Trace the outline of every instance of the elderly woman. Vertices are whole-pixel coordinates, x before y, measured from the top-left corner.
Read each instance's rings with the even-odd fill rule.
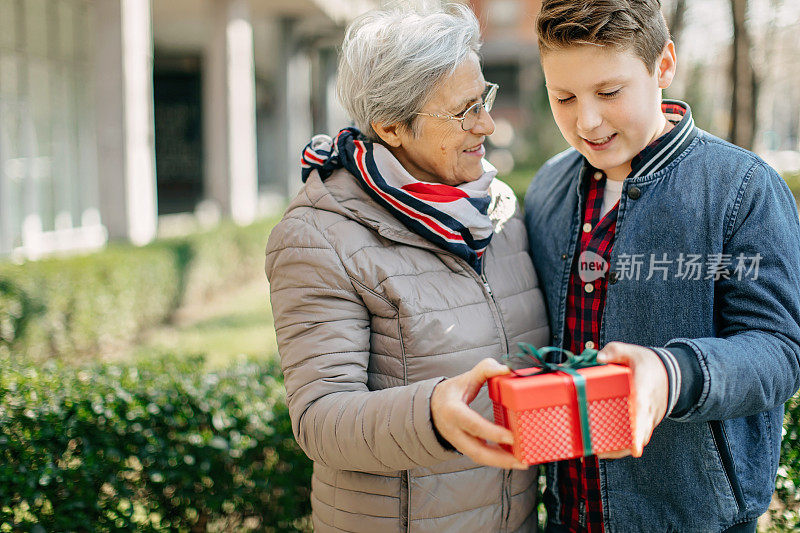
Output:
[[[435,12],[372,11],[352,24],[345,35],[339,69],[338,96],[358,127],[342,130],[334,139],[317,135],[302,154],[302,173],[305,184],[269,237],[266,266],[291,419],[297,442],[314,462],[311,498],[315,531],[381,532],[406,531],[535,531],[537,474],[493,443],[511,443],[511,432],[491,423],[491,402],[482,386],[488,377],[508,372],[497,360],[521,341],[541,346],[549,337],[543,299],[528,251],[525,231],[512,190],[495,178],[496,170],[484,160],[484,142],[495,126],[489,114],[498,86],[484,81],[477,53],[480,47],[478,22],[467,8],[455,3]]]

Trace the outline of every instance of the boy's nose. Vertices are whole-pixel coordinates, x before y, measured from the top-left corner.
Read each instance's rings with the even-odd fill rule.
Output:
[[[581,134],[586,134],[590,133],[602,124],[602,116],[594,106],[585,104],[578,104],[578,111],[576,126]]]

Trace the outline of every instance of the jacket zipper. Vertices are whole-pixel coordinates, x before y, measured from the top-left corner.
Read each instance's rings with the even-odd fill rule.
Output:
[[[500,328],[503,351],[507,353],[509,351],[508,338],[504,322],[492,290],[488,282],[488,280],[485,274],[485,262],[481,261],[481,270],[480,279],[488,296],[491,303],[491,307],[493,312],[496,316]]]
[[[508,338],[502,315],[486,276],[485,271],[485,262],[481,260],[481,270],[480,279],[491,303],[490,306],[497,319],[501,333],[501,339],[503,343],[503,351],[508,353]],[[501,497],[502,521],[500,531],[504,533],[508,532],[508,523],[510,517],[511,495],[510,496],[512,470],[504,471],[501,489]]]

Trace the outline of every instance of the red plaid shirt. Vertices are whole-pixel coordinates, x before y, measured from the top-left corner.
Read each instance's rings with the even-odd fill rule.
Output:
[[[588,281],[593,271],[580,265],[591,261],[599,261],[598,256],[609,266],[618,212],[616,206],[601,219],[601,214],[606,178],[602,172],[587,167],[589,179],[585,187],[586,200],[582,228],[568,287],[564,339],[564,347],[574,353],[580,353],[586,347],[599,349],[599,334],[609,276],[604,275],[593,281]],[[590,533],[603,532],[603,519],[598,460],[595,456],[559,462],[559,491],[561,502],[561,522],[572,530]]]

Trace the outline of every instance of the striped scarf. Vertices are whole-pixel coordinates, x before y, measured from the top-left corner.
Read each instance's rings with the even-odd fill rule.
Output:
[[[410,230],[445,250],[465,259],[476,272],[480,273],[481,258],[493,234],[493,227],[487,212],[491,201],[488,189],[497,171],[483,159],[484,174],[477,180],[454,187],[442,184],[422,182],[412,177],[384,145],[367,141],[356,128],[347,128],[340,131],[335,139],[322,135],[315,136],[305,148],[301,158],[302,179],[304,183],[313,171],[317,171],[321,179],[325,180],[337,169],[343,167],[356,177],[363,188],[375,201],[388,210]]]

